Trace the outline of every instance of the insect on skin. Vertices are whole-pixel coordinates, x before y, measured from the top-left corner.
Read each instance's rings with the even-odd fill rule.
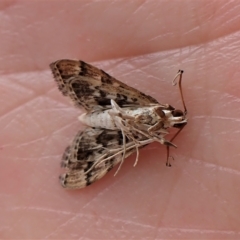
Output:
[[[173,82],[176,86],[176,78],[180,77],[178,83],[180,90],[181,97],[185,111],[178,110],[167,104],[160,104],[153,98],[117,80],[106,73],[104,71],[82,61],[68,60],[60,60],[49,65],[60,90],[65,96],[69,96],[76,106],[87,110],[78,118],[81,122],[88,126],[85,130],[78,132],[71,145],[66,148],[62,158],[61,166],[67,171],[59,177],[63,187],[71,189],[78,188],[83,188],[100,179],[116,165],[120,162],[116,175],[124,161],[124,159],[136,151],[136,158],[134,166],[136,166],[139,156],[139,149],[155,141],[167,146],[167,166],[170,166],[169,161],[169,146],[177,147],[172,142],[187,123],[187,112],[183,97],[181,83],[183,71],[180,69]],[[180,129],[169,142],[165,137],[171,127]]]

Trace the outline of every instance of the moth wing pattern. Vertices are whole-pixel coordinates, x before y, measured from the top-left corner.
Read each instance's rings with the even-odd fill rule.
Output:
[[[76,136],[71,145],[67,147],[63,155],[61,164],[63,168],[67,169],[66,173],[65,173],[60,176],[60,180],[63,187],[71,189],[78,188],[83,188],[89,185],[103,177],[109,171],[117,164],[122,161],[122,151],[123,138],[122,134],[120,130],[110,130],[106,129],[94,128],[89,127],[84,130],[79,132]],[[126,150],[125,158],[137,150],[132,142],[126,139],[126,146],[129,150]]]
[[[137,153],[134,167],[138,162],[139,149],[154,141],[167,145],[167,167],[169,156],[169,146],[175,146],[172,142],[187,123],[186,115],[187,111],[183,97],[181,83],[183,70],[179,72],[174,79],[179,75],[179,85],[184,111],[177,110],[170,105],[162,105],[155,99],[123,83],[112,77],[102,70],[82,61],[62,59],[49,64],[59,89],[64,95],[70,97],[77,107],[82,107],[88,112],[80,115],[79,120],[89,126],[84,130],[79,132],[76,136],[71,145],[67,147],[63,155],[61,165],[67,171],[60,176],[60,180],[63,187],[71,189],[78,188],[83,188],[93,183],[101,178],[116,165],[120,163],[118,171],[124,159],[136,151]],[[164,138],[168,133],[167,129],[172,127],[179,128],[178,132],[169,141]]]
[[[59,60],[49,65],[60,90],[65,96],[69,96],[75,104],[76,106],[85,108],[87,111],[91,111],[95,109],[100,107],[105,108],[111,108],[111,99],[115,101],[120,107],[129,106],[145,106],[151,104],[158,104],[157,100],[123,83],[112,77],[108,74],[102,70],[82,61],[70,60]]]

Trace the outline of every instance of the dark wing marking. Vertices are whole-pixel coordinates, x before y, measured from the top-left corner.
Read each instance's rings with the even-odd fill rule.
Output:
[[[70,97],[77,106],[81,106],[88,110],[92,110],[98,106],[102,106],[104,108],[109,108],[111,104],[109,103],[112,98],[120,107],[127,105],[141,106],[145,106],[151,104],[157,104],[158,102],[153,98],[117,80],[106,73],[102,70],[95,67],[82,61],[68,60],[60,60],[50,64],[50,67],[60,90],[63,94]]]
[[[60,176],[61,183],[63,187],[68,188],[82,188],[87,186],[91,184],[101,178],[117,164],[122,160],[122,151],[123,139],[121,131],[117,130],[97,129],[92,128],[88,128],[83,131],[79,132],[76,136],[72,144],[66,149],[62,159],[62,167],[66,168],[67,172]],[[125,157],[127,157],[131,154],[137,150],[134,146],[134,143],[126,139],[126,145],[129,149],[126,153]],[[106,161],[100,161],[106,159]],[[120,153],[116,155],[119,151]]]

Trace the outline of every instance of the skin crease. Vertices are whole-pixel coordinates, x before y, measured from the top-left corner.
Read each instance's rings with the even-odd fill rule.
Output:
[[[92,1],[88,0],[76,1],[0,1],[1,14],[0,63],[1,104],[0,113],[0,180],[0,238],[23,239],[158,239],[240,239],[240,206],[239,202],[240,162],[239,140],[240,134],[240,75],[239,64],[240,32],[240,1],[189,1],[147,1]],[[113,177],[117,167],[100,181],[85,189],[70,191],[63,189],[58,182],[60,158],[65,148],[72,140],[77,131],[84,128],[76,119],[83,111],[73,107],[68,99],[59,92],[48,67],[49,63],[63,58],[80,59],[100,67],[118,79],[152,96],[162,103],[168,103],[182,110],[178,88],[170,84],[178,69],[184,69],[183,82],[183,91],[189,114],[189,123],[174,142],[178,147],[170,152],[175,159],[170,169],[165,166],[166,150],[164,146],[154,143],[141,150],[138,164],[134,169],[135,154],[126,160],[117,176]]]

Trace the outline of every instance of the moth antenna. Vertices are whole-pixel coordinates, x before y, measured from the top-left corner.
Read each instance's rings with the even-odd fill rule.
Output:
[[[178,83],[180,92],[181,98],[183,104],[184,110],[184,114],[186,117],[187,111],[187,110],[184,99],[183,95],[182,86],[182,76],[184,71],[183,70],[179,70],[177,74],[174,78],[172,82],[173,85],[175,86],[177,84],[176,79],[179,77]],[[169,147],[170,145],[165,146],[167,147],[167,159],[166,166],[171,167],[171,164],[169,162],[169,158],[172,157],[170,158],[174,159],[172,156],[169,156]],[[172,142],[178,135],[182,130],[184,128],[185,124],[183,125],[182,125],[176,133],[171,139],[170,142]]]
[[[174,78],[172,82],[173,85],[175,86],[177,84],[176,80],[179,76],[179,80],[178,83],[180,92],[181,98],[183,105],[184,109],[184,113],[185,115],[187,114],[187,110],[185,102],[183,95],[182,86],[182,76],[184,71],[183,70],[179,70],[177,74]]]

